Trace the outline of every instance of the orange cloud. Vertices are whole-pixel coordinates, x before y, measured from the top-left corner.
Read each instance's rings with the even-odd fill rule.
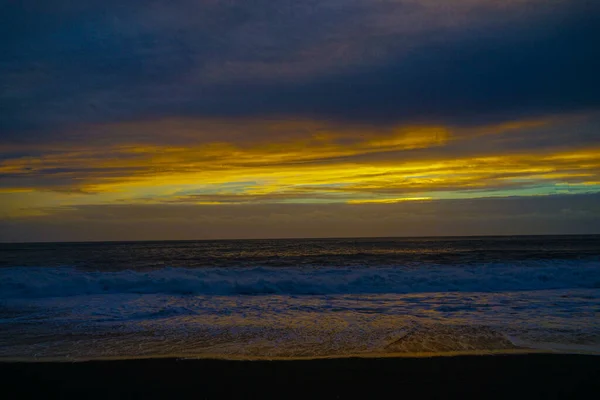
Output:
[[[1,184],[0,193],[20,194],[16,203],[25,206],[95,204],[188,202],[198,204],[281,202],[385,203],[426,200],[449,197],[483,197],[521,188],[543,186],[548,194],[556,184],[575,190],[584,186],[594,192],[600,179],[600,148],[546,150],[533,153],[515,152],[455,155],[441,151],[447,146],[477,136],[526,135],[528,130],[553,125],[553,119],[530,121],[519,121],[462,130],[443,126],[402,126],[390,128],[347,127],[313,121],[248,121],[247,132],[265,131],[254,141],[228,141],[227,129],[235,126],[228,123],[206,122],[224,135],[224,140],[181,145],[152,143],[81,146],[59,151],[43,151],[37,156],[7,158],[0,163]],[[120,125],[114,128],[116,137],[124,127]],[[199,133],[202,140],[216,135]],[[287,133],[278,139],[277,131]],[[161,126],[174,126],[172,121]],[[135,129],[131,123],[126,129]]]

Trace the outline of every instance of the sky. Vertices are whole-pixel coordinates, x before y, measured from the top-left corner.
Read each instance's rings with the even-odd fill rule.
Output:
[[[90,0],[82,2],[62,0],[0,0],[0,241],[158,240],[305,237],[484,235],[600,233],[600,2],[579,0]]]

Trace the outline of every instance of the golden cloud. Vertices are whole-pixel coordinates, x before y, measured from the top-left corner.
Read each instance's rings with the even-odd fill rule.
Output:
[[[403,126],[388,128],[348,127],[312,121],[248,121],[247,132],[262,132],[255,141],[228,141],[227,127],[234,127],[228,121],[219,125],[214,120],[203,127],[212,126],[225,137],[220,141],[205,142],[206,138],[214,138],[215,133],[197,133],[202,142],[182,145],[118,143],[114,145],[70,147],[59,151],[43,151],[37,156],[5,158],[0,164],[0,173],[4,177],[0,192],[19,194],[19,204],[83,204],[188,202],[198,204],[281,202],[331,202],[357,204],[432,200],[460,192],[466,197],[486,197],[482,193],[526,187],[562,185],[566,187],[585,186],[594,191],[600,180],[600,148],[568,149],[458,156],[438,150],[467,138],[501,134],[516,135],[551,124],[552,120],[514,121],[497,125],[460,130],[441,126]],[[127,125],[127,129],[142,129],[149,126],[146,122],[136,128],[134,124]],[[120,125],[114,128],[117,136],[124,128]],[[178,133],[187,125],[180,121]],[[174,126],[172,120],[162,127]],[[186,129],[187,140],[193,135]]]

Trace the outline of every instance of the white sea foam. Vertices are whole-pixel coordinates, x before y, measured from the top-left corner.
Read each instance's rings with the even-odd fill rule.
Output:
[[[480,293],[457,292],[445,293],[319,295],[313,296],[277,295],[238,296],[147,294],[110,294],[28,299],[5,299],[0,321],[0,359],[18,358],[29,359],[45,358],[77,360],[117,357],[135,358],[174,355],[189,357],[305,357],[387,354],[512,351],[521,348],[569,352],[600,353],[600,329],[595,318],[600,302],[600,289],[561,289],[563,290]]]
[[[96,294],[181,294],[242,295],[278,294],[306,295],[331,294],[421,293],[426,292],[484,292],[584,288],[600,288],[600,262],[553,261],[515,265],[497,264],[464,267],[456,266],[436,266],[416,269],[399,267],[331,268],[206,268],[189,269],[183,268],[167,268],[150,271],[136,271],[130,270],[105,272],[81,270],[69,267],[57,268],[0,268],[0,298],[35,298],[73,296]]]

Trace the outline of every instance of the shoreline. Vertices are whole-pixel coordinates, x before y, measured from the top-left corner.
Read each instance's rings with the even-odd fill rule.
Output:
[[[136,356],[112,356],[88,358],[48,357],[32,358],[14,357],[0,358],[0,365],[4,363],[77,363],[123,361],[166,360],[170,359],[178,360],[235,361],[244,361],[248,362],[263,361],[309,361],[351,359],[379,359],[396,358],[400,359],[427,358],[470,357],[502,356],[511,355],[536,355],[540,354],[555,355],[567,355],[600,356],[600,353],[569,351],[562,351],[546,349],[527,348],[489,350],[450,351],[440,352],[399,352],[353,353],[334,355],[306,356],[255,356],[233,355],[213,353],[199,354],[190,354],[174,353],[162,355]]]
[[[596,395],[600,389],[600,359],[593,355],[531,353],[525,354],[467,355],[440,357],[337,358],[305,360],[258,360],[248,361],[201,359],[156,358],[127,360],[72,362],[0,362],[0,373],[3,383],[3,397],[10,398],[200,398],[376,398],[392,394],[396,397],[405,398],[579,398]]]

